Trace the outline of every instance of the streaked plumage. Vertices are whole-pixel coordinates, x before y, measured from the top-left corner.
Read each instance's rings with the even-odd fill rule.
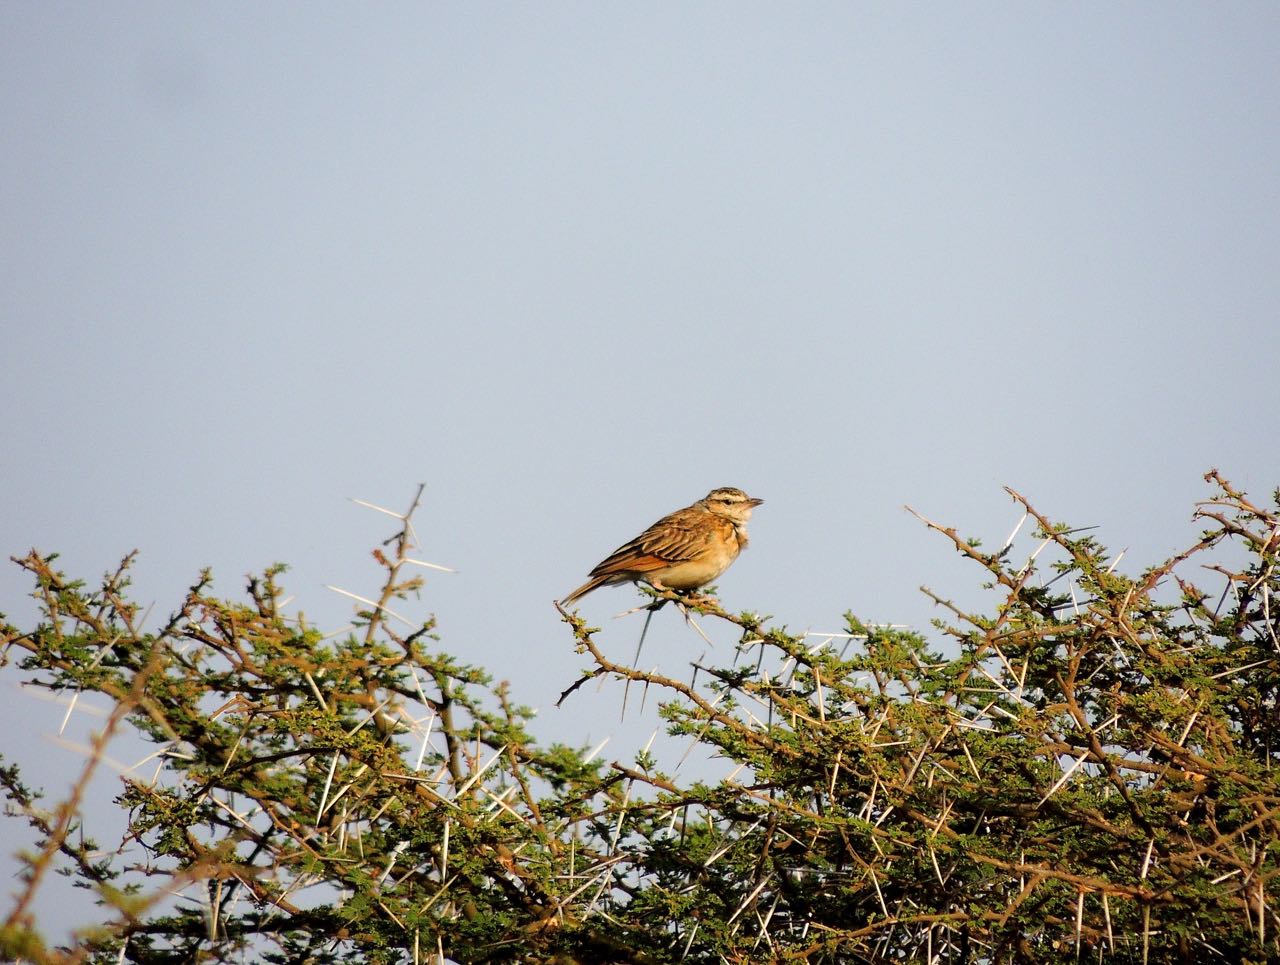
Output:
[[[620,547],[593,568],[588,581],[569,594],[562,602],[566,607],[598,587],[642,580],[659,589],[692,590],[712,582],[729,567],[748,542],[746,526],[754,507],[764,502],[732,487],[723,487],[711,491],[706,497],[659,520],[634,539]]]

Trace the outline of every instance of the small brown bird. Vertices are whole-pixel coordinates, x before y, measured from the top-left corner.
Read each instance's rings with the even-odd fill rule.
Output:
[[[634,539],[620,547],[592,569],[588,581],[570,593],[562,602],[566,607],[600,586],[643,581],[657,589],[688,590],[699,588],[716,579],[731,565],[748,542],[746,525],[754,510],[764,500],[750,497],[738,488],[722,487],[711,491],[706,497],[659,520]]]

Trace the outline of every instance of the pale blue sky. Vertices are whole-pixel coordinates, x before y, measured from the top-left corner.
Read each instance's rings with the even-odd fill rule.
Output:
[[[238,593],[244,572],[287,560],[297,605],[332,626],[349,610],[323,583],[368,592],[385,520],[344,501],[350,495],[400,508],[424,480],[423,555],[461,571],[431,582],[420,612],[437,612],[445,648],[514,681],[515,698],[543,708],[543,738],[608,734],[613,691],[558,712],[549,706],[582,665],[551,606],[602,556],[660,515],[725,484],[762,496],[750,550],[720,582],[726,606],[766,610],[794,628],[839,629],[841,612],[924,627],[934,615],[918,584],[966,599],[980,578],[901,509],[903,503],[997,543],[1018,519],[1002,484],[1146,563],[1195,538],[1188,514],[1212,465],[1262,498],[1280,482],[1277,369],[1280,352],[1280,7],[1273,4],[333,4],[9,3],[0,7],[0,374],[6,466],[0,550],[58,549],[71,572],[92,577],[138,546],[137,593],[167,613],[202,565],[213,565],[223,592]],[[661,615],[647,654],[675,673],[698,644],[670,613]],[[29,752],[60,712],[5,691],[30,728]],[[588,596],[582,610],[602,621],[636,599],[626,588]],[[24,580],[0,572],[0,611],[22,615]],[[636,627],[610,623],[601,642],[629,655]]]

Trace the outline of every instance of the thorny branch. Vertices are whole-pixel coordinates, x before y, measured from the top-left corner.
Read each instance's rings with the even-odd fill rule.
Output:
[[[651,606],[676,602],[736,640],[735,661],[699,661],[692,680],[611,660],[576,613],[559,611],[588,667],[560,696],[564,702],[588,679],[636,682],[659,694],[668,729],[725,762],[725,776],[691,781],[644,752],[633,761],[588,762],[585,750],[537,746],[508,687],[438,651],[433,619],[400,625],[422,586],[413,523],[420,491],[375,556],[385,573],[380,589],[361,600],[357,631],[333,641],[283,611],[278,567],[250,580],[246,604],[216,598],[204,573],[174,614],[153,633],[126,594],[129,557],[92,592],[65,578],[36,552],[18,562],[33,574],[44,616],[35,629],[4,628],[4,643],[34,683],[66,693],[99,692],[114,704],[87,771],[127,726],[156,745],[166,765],[154,781],[121,780],[130,827],[119,850],[95,853],[71,836],[84,820],[84,775],[57,809],[44,813],[10,767],[2,782],[40,839],[0,939],[0,953],[37,962],[231,960],[272,952],[284,960],[389,962],[445,955],[456,961],[1032,961],[1108,955],[1153,961],[1279,957],[1280,787],[1276,779],[1280,647],[1276,641],[1280,517],[1211,473],[1216,492],[1196,514],[1209,528],[1182,553],[1131,577],[1089,532],[1058,525],[1011,489],[1018,510],[1039,527],[1025,551],[1012,539],[994,554],[925,519],[980,570],[995,599],[980,611],[932,594],[946,614],[947,655],[906,629],[865,625],[850,614],[839,635],[794,634],[753,613],[729,614],[714,598],[650,592]],[[59,859],[106,904],[104,921],[73,948],[47,949],[33,921],[34,897]],[[1208,559],[1214,592],[1201,591],[1189,570],[1229,544],[1231,565]]]

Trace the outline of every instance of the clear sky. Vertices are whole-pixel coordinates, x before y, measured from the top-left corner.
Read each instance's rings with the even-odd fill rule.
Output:
[[[842,613],[926,628],[936,612],[916,587],[965,599],[981,577],[901,509],[904,504],[998,545],[1019,517],[1000,487],[1012,484],[1053,517],[1088,526],[1140,567],[1195,539],[1189,513],[1211,466],[1262,498],[1280,483],[1280,318],[1280,7],[1273,3],[93,4],[7,3],[0,7],[0,380],[4,471],[0,550],[57,549],[71,572],[93,578],[137,546],[136,593],[166,615],[202,566],[213,565],[222,592],[238,593],[246,572],[285,560],[296,606],[335,628],[350,610],[324,583],[367,594],[377,574],[368,556],[388,521],[345,500],[352,496],[400,508],[424,480],[423,556],[460,570],[431,580],[418,613],[437,612],[445,648],[512,681],[515,699],[541,708],[544,740],[613,733],[615,690],[556,712],[550,705],[583,665],[551,605],[609,551],[661,515],[725,484],[761,497],[750,550],[719,583],[727,607],[767,611],[795,629],[839,630]],[[5,688],[6,755],[45,755],[61,711]],[[645,657],[678,674],[703,647],[672,613],[660,614]],[[607,620],[636,599],[625,587],[583,600],[607,650],[629,656],[638,627]],[[26,583],[13,567],[0,572],[0,611],[23,617]]]

